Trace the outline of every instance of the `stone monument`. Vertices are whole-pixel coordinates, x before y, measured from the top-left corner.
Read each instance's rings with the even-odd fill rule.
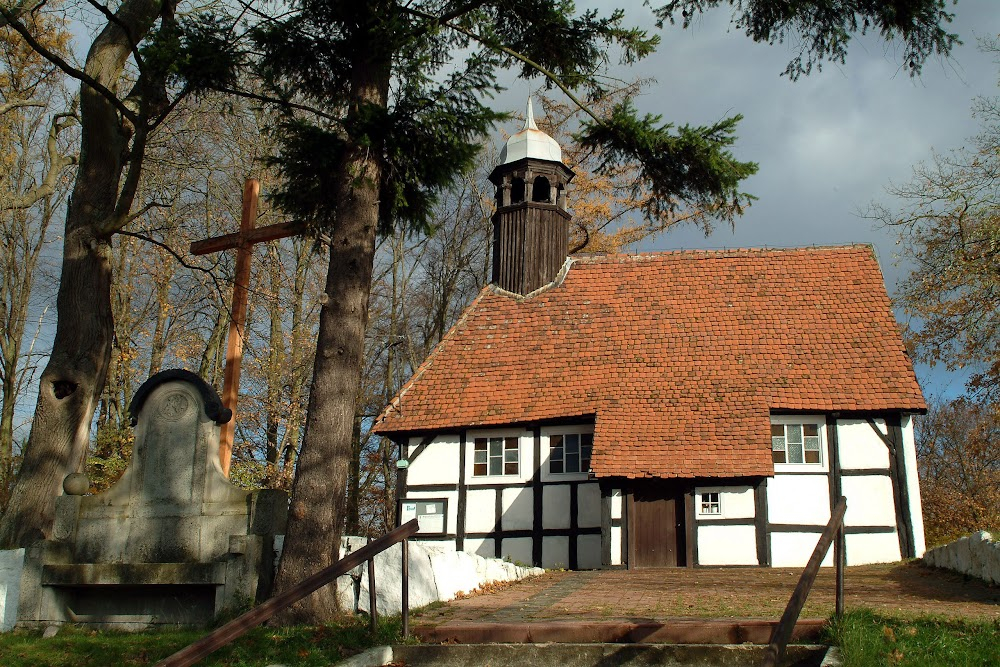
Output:
[[[47,625],[70,622],[135,629],[158,625],[195,625],[208,623],[225,611],[235,611],[269,595],[274,569],[274,535],[283,533],[287,509],[286,494],[276,491],[247,492],[235,486],[222,474],[218,451],[220,425],[232,418],[213,388],[192,372],[168,369],[151,377],[138,389],[130,407],[135,436],[132,458],[122,478],[103,494],[85,495],[88,485],[81,475],[68,475],[57,504],[53,535],[27,549],[17,617],[20,626]]]

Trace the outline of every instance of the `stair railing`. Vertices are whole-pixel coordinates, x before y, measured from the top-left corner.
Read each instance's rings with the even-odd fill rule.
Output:
[[[836,612],[838,616],[843,614],[843,569],[845,557],[843,531],[843,521],[847,506],[846,498],[842,496],[832,511],[831,518],[824,531],[820,537],[779,622],[772,632],[769,645],[765,652],[761,667],[776,667],[784,657],[785,651],[799,616],[813,585],[823,560],[836,536],[838,545],[835,551],[836,581]]]
[[[366,561],[370,561],[369,570],[373,567],[374,556],[402,540],[402,620],[404,637],[408,632],[408,548],[407,539],[418,531],[418,521],[414,519],[305,579],[286,591],[273,597],[186,647],[157,663],[155,667],[189,667],[218,649],[227,645],[253,628],[265,622],[278,613]],[[374,617],[374,604],[371,611]]]

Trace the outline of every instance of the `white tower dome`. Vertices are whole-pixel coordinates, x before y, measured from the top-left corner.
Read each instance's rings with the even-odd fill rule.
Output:
[[[499,158],[500,164],[507,164],[526,158],[532,158],[557,162],[561,162],[561,149],[558,143],[546,133],[538,129],[534,119],[532,103],[530,97],[527,103],[526,118],[524,128],[509,138],[501,152]]]

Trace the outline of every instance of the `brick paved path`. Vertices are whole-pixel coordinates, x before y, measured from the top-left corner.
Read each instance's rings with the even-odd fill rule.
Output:
[[[553,572],[515,584],[494,593],[477,595],[418,612],[413,622],[424,625],[474,623],[502,623],[552,621],[659,621],[682,618],[735,618],[778,619],[800,575],[800,570],[777,568],[684,568],[629,571]],[[864,606],[898,615],[934,615],[1000,619],[1000,589],[966,577],[913,564],[847,567],[845,578],[846,607]],[[801,618],[828,618],[834,611],[834,571],[825,567],[820,573]]]

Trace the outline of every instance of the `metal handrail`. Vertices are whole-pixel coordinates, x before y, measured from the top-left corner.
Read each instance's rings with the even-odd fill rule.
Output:
[[[276,614],[361,564],[398,542],[403,541],[402,556],[403,628],[408,629],[408,552],[406,540],[418,531],[418,521],[414,519],[305,579],[286,591],[273,597],[186,647],[157,663],[155,667],[188,667],[241,636],[251,629],[265,622]]]
[[[769,645],[765,652],[761,667],[776,667],[784,657],[786,647],[798,618],[814,583],[820,566],[835,536],[842,536],[843,521],[847,506],[845,497],[841,497],[831,514],[831,519],[820,537],[778,624],[772,632]],[[842,594],[844,550],[842,539],[838,539],[838,546],[835,556],[837,572],[837,597],[836,606],[838,615],[843,611]]]

